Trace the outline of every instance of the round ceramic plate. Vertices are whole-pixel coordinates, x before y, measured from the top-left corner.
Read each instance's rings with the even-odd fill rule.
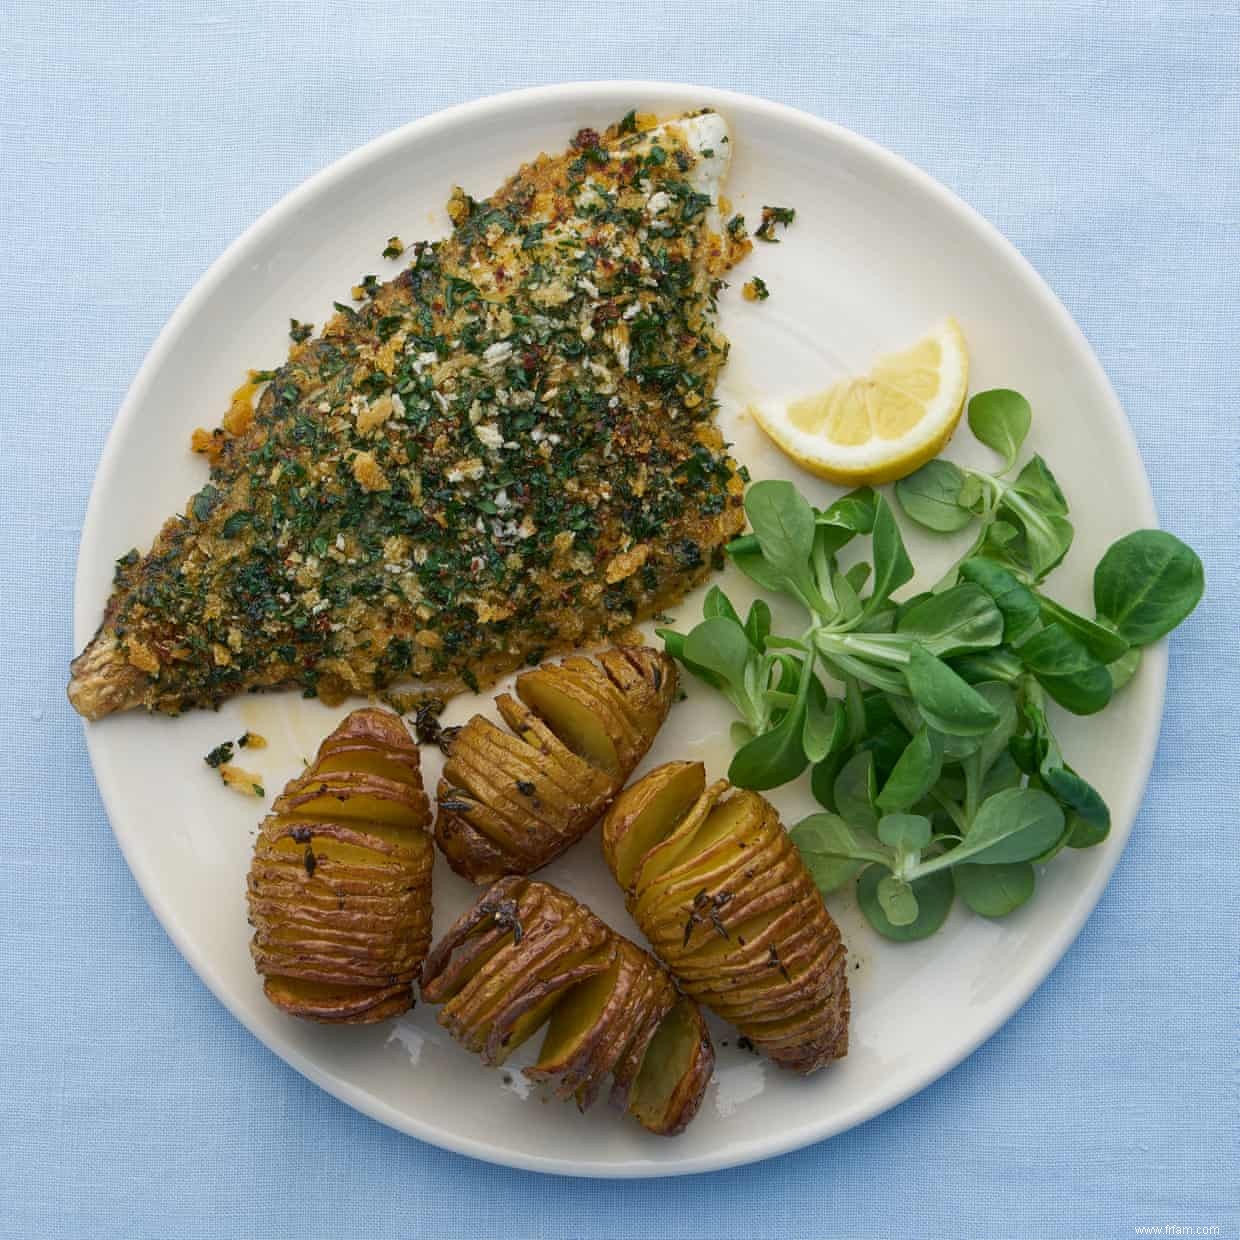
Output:
[[[1086,606],[1093,564],[1115,536],[1156,522],[1148,483],[1124,413],[1086,341],[1043,281],[995,230],[939,184],[881,148],[825,121],[751,97],[684,85],[603,82],[537,89],[484,100],[417,121],[368,145],[307,182],[254,225],[215,264],[165,327],[128,395],[102,458],[83,535],[76,592],[76,639],[79,649],[97,625],[117,555],[149,544],[161,521],[205,481],[205,465],[187,450],[192,428],[215,424],[247,368],[275,365],[284,357],[289,316],[318,322],[364,272],[397,270],[378,256],[388,236],[435,237],[449,230],[444,206],[455,184],[481,198],[540,150],[560,151],[580,126],[603,127],[633,107],[663,115],[711,105],[731,124],[735,155],[726,194],[753,224],[763,203],[794,205],[797,219],[778,245],[758,245],[721,299],[721,322],[733,345],[720,390],[722,429],[755,478],[789,477],[820,505],[836,493],[776,453],[743,411],[754,398],[802,395],[915,339],[947,313],[959,319],[972,350],[974,390],[1007,385],[1028,394],[1036,415],[1027,449],[1047,454],[1072,505],[1078,540],[1052,584],[1068,605]],[[274,794],[343,714],[291,692],[243,700],[178,719],[131,714],[88,726],[89,751],[117,838],[146,898],[183,954],[220,1000],[275,1053],[349,1105],[416,1137],[484,1159],[548,1172],[617,1176],[675,1175],[748,1162],[831,1136],[891,1107],[947,1071],[1007,1020],[1054,967],[1095,905],[1128,837],[1151,762],[1161,713],[1166,658],[1159,647],[1103,721],[1056,720],[1066,751],[1109,800],[1115,825],[1105,846],[1053,861],[1029,906],[997,923],[957,910],[931,940],[900,946],[878,940],[846,893],[828,900],[849,946],[854,1019],[848,1058],[809,1079],[796,1078],[735,1047],[735,1035],[717,1024],[718,1069],[695,1124],[674,1141],[655,1137],[603,1106],[583,1116],[570,1105],[543,1105],[517,1072],[488,1071],[437,1028],[431,1007],[369,1030],[326,1029],[282,1016],[264,1000],[249,954],[244,882],[260,804],[228,792],[201,759],[216,743],[253,728],[271,744],[244,757]],[[714,778],[727,771],[729,710],[713,693],[691,682],[644,765],[701,757]],[[622,931],[636,935],[592,835],[545,872]],[[434,872],[437,933],[471,900],[472,891],[440,862]],[[916,537],[904,522],[914,560],[932,581],[956,551],[951,540]],[[799,783],[772,794],[787,823],[816,808]],[[739,285],[759,273],[772,291],[768,302],[744,302]],[[985,452],[963,431],[947,455],[986,461]],[[452,702],[449,723],[489,707],[490,697]],[[683,625],[700,617],[700,595],[676,609]],[[424,750],[428,787],[438,777],[439,755]],[[742,581],[724,579],[739,604],[751,596]]]

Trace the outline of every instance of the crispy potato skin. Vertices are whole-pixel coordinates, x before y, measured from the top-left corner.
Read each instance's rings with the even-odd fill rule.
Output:
[[[616,646],[592,658],[576,656],[542,666],[516,679],[516,698],[501,694],[496,704],[507,730],[481,715],[474,716],[454,738],[437,792],[436,840],[453,870],[481,886],[508,874],[528,874],[537,871],[581,838],[598,820],[648,750],[667,715],[676,692],[677,674],[673,659],[646,646]],[[581,713],[614,748],[615,763],[609,768],[574,748],[563,724],[556,729],[539,703],[549,691]]]
[[[687,1049],[687,1065],[658,1112],[647,1115],[639,1112],[632,1104],[629,1109],[643,1126],[662,1135],[679,1135],[696,1114],[705,1091],[713,1075],[715,1060],[713,1044],[700,1009],[694,1000],[682,995],[678,1002],[687,1006],[691,1042]]]
[[[429,807],[422,785],[418,750],[397,715],[368,707],[351,713],[322,744],[314,762],[287,786],[260,827],[248,877],[249,916],[254,929],[251,952],[269,1001],[288,1014],[324,1023],[367,1024],[402,1014],[413,1004],[413,988],[430,943],[432,847],[429,832]]]
[[[684,991],[734,1025],[778,1065],[803,1074],[821,1068],[847,1053],[850,1006],[845,949],[839,932],[773,807],[758,794],[732,788],[723,780],[707,788],[701,764],[671,763],[657,768],[620,795],[611,808],[603,825],[603,850],[614,875],[623,842],[670,781],[696,766],[698,795],[639,857],[625,895],[629,910]],[[700,836],[711,832],[712,811],[724,813],[730,828],[703,846]]]
[[[519,876],[508,876],[493,884],[432,949],[425,963],[421,991],[424,1001],[443,1005],[437,1020],[463,1045],[492,1066],[500,1064],[522,1039],[532,1036],[579,984],[604,980],[604,991],[573,1041],[522,1070],[531,1079],[546,1083],[560,1099],[574,1098],[583,1112],[597,1100],[610,1076],[610,1102],[619,1110],[629,1109],[630,1096],[648,1048],[664,1019],[680,1003],[690,1003],[695,1040],[688,1066],[674,1084],[659,1115],[644,1125],[662,1136],[681,1132],[696,1114],[713,1070],[714,1050],[696,1004],[683,998],[665,970],[647,953],[611,929],[574,898],[553,886]]]
[[[694,1042],[689,1070],[684,1074],[667,1104],[664,1121],[668,1126],[662,1130],[666,1135],[679,1135],[697,1113],[706,1089],[714,1075],[715,1059],[713,1044],[700,1008],[692,999],[685,995],[682,1000],[692,1004],[691,1014],[694,1027]]]

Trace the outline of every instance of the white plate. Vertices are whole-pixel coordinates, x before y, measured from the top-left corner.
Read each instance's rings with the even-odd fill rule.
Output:
[[[247,231],[208,272],[161,333],[126,399],[101,461],[83,535],[76,592],[76,641],[80,648],[98,622],[115,558],[132,546],[147,547],[160,522],[205,481],[205,466],[186,449],[192,428],[216,423],[246,369],[282,359],[289,316],[317,322],[363,272],[395,272],[378,254],[391,233],[409,240],[448,231],[444,205],[455,183],[482,197],[539,150],[559,150],[581,125],[603,126],[634,106],[663,114],[711,104],[731,122],[736,152],[727,194],[753,224],[763,203],[796,206],[797,220],[780,245],[759,245],[722,300],[722,321],[734,345],[721,390],[723,430],[755,477],[789,476],[821,503],[832,489],[789,466],[741,412],[751,396],[802,393],[910,341],[948,312],[959,318],[973,351],[973,390],[1003,384],[1027,393],[1036,413],[1029,448],[1046,453],[1072,503],[1078,541],[1053,585],[1067,604],[1086,605],[1092,565],[1113,537],[1156,520],[1147,482],[1131,431],[1098,362],[1064,308],[1015,250],[988,224],[937,183],[881,148],[822,120],[754,98],[680,84],[598,83],[535,89],[483,100],[415,122],[366,146],[304,184]],[[424,1140],[481,1158],[547,1172],[617,1176],[680,1174],[757,1160],[840,1132],[889,1108],[947,1071],[1001,1025],[1050,972],[1093,909],[1128,837],[1151,762],[1161,713],[1166,655],[1151,649],[1139,675],[1102,723],[1058,720],[1066,751],[1110,801],[1115,826],[1104,847],[1061,857],[1048,867],[1030,906],[996,924],[957,909],[942,932],[922,944],[886,945],[865,927],[849,896],[829,900],[851,950],[854,1022],[847,1060],[805,1081],[736,1049],[733,1035],[718,1026],[718,1073],[696,1122],[677,1140],[657,1139],[603,1107],[581,1117],[572,1106],[541,1105],[519,1077],[485,1070],[436,1027],[430,1007],[372,1030],[331,1030],[283,1017],[264,1001],[247,949],[244,880],[260,805],[227,792],[200,759],[213,745],[250,727],[271,739],[269,749],[244,755],[274,793],[342,714],[292,693],[243,700],[176,720],[129,715],[87,727],[90,754],[118,841],[151,907],[202,980],[259,1039],[309,1078],[361,1111]],[[718,698],[692,684],[647,761],[703,756],[713,777],[726,771],[728,711]],[[623,931],[635,934],[592,836],[546,872]],[[440,862],[434,876],[437,932],[466,904],[471,891]],[[946,541],[909,537],[914,558],[932,580],[952,553]],[[806,790],[796,785],[773,795],[789,823],[814,808]],[[770,301],[744,303],[738,287],[752,272],[768,281]],[[964,431],[948,455],[986,459]],[[458,698],[448,719],[463,720],[480,703]],[[686,623],[700,615],[698,597],[678,609]],[[440,762],[428,750],[425,776],[433,788]]]

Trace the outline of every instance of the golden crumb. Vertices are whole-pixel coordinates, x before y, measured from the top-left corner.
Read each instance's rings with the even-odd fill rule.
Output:
[[[250,371],[247,381],[238,387],[233,393],[228,411],[222,419],[222,427],[232,436],[242,436],[254,420],[253,396],[263,381],[257,377],[258,372]]]
[[[160,665],[157,655],[147,646],[132,637],[127,644],[127,656],[129,664],[148,674],[154,674],[159,671]]]
[[[648,544],[640,544],[612,558],[605,571],[605,579],[608,584],[614,584],[629,577],[645,564],[652,550]]]
[[[381,491],[389,489],[389,483],[386,476],[372,454],[368,452],[357,453],[353,459],[352,470],[354,477],[363,490],[370,492]]]
[[[356,417],[356,426],[359,434],[364,436],[368,435],[384,423],[394,413],[394,406],[391,396],[385,394],[362,406]]]
[[[471,604],[477,616],[479,623],[485,624],[503,620],[509,618],[513,613],[512,607],[504,603],[495,604],[486,600],[476,600]]]
[[[264,789],[260,779],[257,775],[229,763],[224,763],[219,766],[218,770],[225,785],[239,794],[257,798],[264,795]]]
[[[726,266],[730,267],[738,263],[748,255],[753,250],[753,242],[747,237],[740,237],[729,234],[727,239],[725,260]]]
[[[398,331],[391,339],[381,345],[375,353],[375,363],[377,368],[387,374],[394,374],[407,337],[405,331]]]
[[[207,456],[213,464],[218,457],[226,438],[224,433],[220,428],[210,431],[200,427],[191,432],[191,450],[195,453]]]
[[[471,199],[460,186],[455,186],[446,207],[448,215],[454,226],[460,227],[469,217],[471,208]]]

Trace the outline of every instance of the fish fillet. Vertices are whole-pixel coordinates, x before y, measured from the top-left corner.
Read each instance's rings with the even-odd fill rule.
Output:
[[[194,446],[211,460],[210,480],[159,533],[149,553],[121,556],[101,627],[71,668],[69,700],[88,719],[135,707],[170,713],[218,703],[244,690],[293,685],[329,701],[417,684],[439,696],[486,685],[521,664],[602,639],[672,604],[720,563],[722,545],[742,527],[742,475],[714,426],[714,386],[728,350],[713,314],[720,277],[749,247],[741,226],[721,223],[719,193],[732,146],[720,116],[703,112],[656,125],[629,116],[602,134],[583,129],[564,154],[528,163],[491,198],[477,202],[458,188],[448,206],[454,230],[444,241],[413,245],[408,266],[390,283],[368,277],[319,334],[295,342],[285,365],[265,376],[257,407],[243,388],[218,430],[196,432]]]

